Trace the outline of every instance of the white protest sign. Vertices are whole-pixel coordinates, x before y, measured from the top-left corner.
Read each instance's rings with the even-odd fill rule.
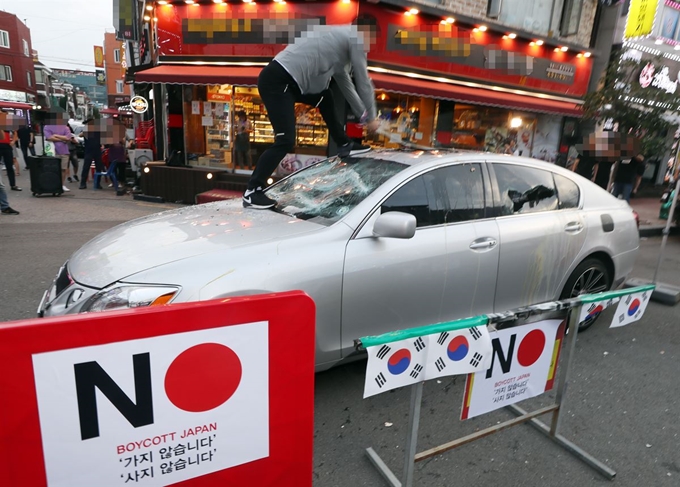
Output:
[[[467,376],[461,419],[469,419],[541,394],[551,389],[555,378],[558,358],[564,327],[560,328],[564,320],[552,319],[497,331],[491,333],[493,351],[491,365],[488,370],[475,373]]]
[[[132,483],[153,487],[173,484],[269,456],[269,429],[268,322],[251,323],[32,355],[48,487],[100,486],[115,487]]]

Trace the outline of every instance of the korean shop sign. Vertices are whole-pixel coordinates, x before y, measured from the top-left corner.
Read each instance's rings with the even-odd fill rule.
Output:
[[[654,20],[656,15],[658,0],[631,0],[625,29],[624,38],[631,38],[645,36],[650,34],[654,25]]]

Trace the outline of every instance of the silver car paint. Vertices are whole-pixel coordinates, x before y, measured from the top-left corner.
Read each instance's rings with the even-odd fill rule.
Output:
[[[525,158],[492,156],[488,154],[430,153],[418,151],[376,153],[375,158],[396,160],[411,165],[375,191],[335,224],[328,227],[267,211],[243,210],[239,201],[213,203],[167,212],[119,225],[91,241],[69,258],[69,268],[76,283],[100,288],[118,282],[181,285],[181,291],[173,303],[264,292],[303,289],[315,300],[317,308],[317,369],[326,368],[352,352],[352,340],[360,336],[422,324],[448,320],[491,311],[503,311],[498,306],[516,307],[544,295],[548,300],[557,298],[572,270],[592,252],[603,251],[614,261],[617,279],[630,273],[638,245],[638,234],[630,207],[574,173],[553,165]],[[531,218],[520,215],[419,229],[411,240],[373,238],[372,225],[381,202],[405,182],[422,173],[444,165],[485,160],[523,164],[563,174],[581,187],[581,208],[579,212],[560,210],[551,215],[537,215],[557,221],[557,227],[579,217],[585,227],[572,242],[560,245],[559,253],[545,244],[525,242],[507,255],[518,257],[524,247],[542,267],[529,263],[523,273],[508,267],[507,276],[497,279],[503,243],[502,220],[525,222],[506,226],[521,232]],[[603,233],[600,215],[606,211],[615,220],[614,232]],[[497,245],[482,251],[470,249],[470,243],[497,238]],[[76,306],[50,308],[45,315],[78,312],[83,300]],[[512,303],[506,294],[508,286],[521,291]],[[424,255],[420,242],[442,257]],[[536,274],[536,269],[546,271],[545,275]]]

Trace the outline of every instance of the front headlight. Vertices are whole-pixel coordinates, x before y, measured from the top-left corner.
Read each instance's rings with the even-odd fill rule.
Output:
[[[166,304],[172,300],[181,288],[174,286],[153,286],[131,285],[122,285],[111,289],[101,291],[90,298],[81,308],[81,312],[95,312],[122,309],[152,306]]]

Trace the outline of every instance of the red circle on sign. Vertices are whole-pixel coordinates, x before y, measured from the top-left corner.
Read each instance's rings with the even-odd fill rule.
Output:
[[[519,346],[517,354],[517,359],[520,365],[527,367],[533,365],[540,357],[544,349],[546,340],[545,334],[540,330],[533,330],[526,335]]]
[[[205,343],[189,348],[176,357],[167,370],[165,377],[165,389],[167,397],[177,408],[190,412],[201,412],[213,409],[226,402],[237,391],[242,375],[242,366],[239,358],[234,351],[224,345],[213,343]]]

